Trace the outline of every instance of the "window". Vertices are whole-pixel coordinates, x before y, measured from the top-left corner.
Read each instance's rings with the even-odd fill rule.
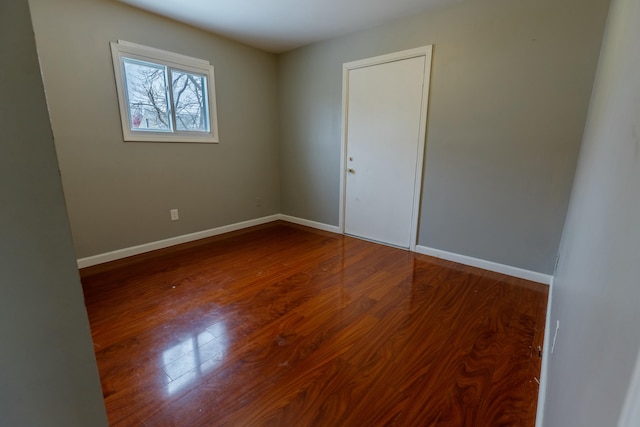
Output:
[[[111,43],[116,83],[124,140],[129,141],[192,142],[218,142],[217,116],[215,100],[214,79],[214,71],[209,62],[177,54],[122,41]]]

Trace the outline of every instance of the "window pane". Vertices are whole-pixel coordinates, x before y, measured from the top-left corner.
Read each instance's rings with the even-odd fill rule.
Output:
[[[127,58],[123,58],[130,126],[131,130],[168,131],[172,129],[170,116],[166,75],[166,67],[159,65]]]
[[[209,123],[207,110],[206,89],[207,87],[206,76],[202,75],[175,70],[171,70],[173,100],[176,123],[176,130],[209,132]]]

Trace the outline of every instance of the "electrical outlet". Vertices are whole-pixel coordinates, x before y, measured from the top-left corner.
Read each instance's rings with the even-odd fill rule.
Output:
[[[258,207],[262,206],[262,201],[261,197],[256,197],[255,204],[256,207]]]
[[[179,214],[178,209],[171,209],[170,212],[170,216],[172,221],[176,221],[179,220]]]

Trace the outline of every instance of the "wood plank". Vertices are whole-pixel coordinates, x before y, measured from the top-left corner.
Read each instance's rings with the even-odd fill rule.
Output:
[[[80,270],[109,420],[113,426],[286,426],[386,426],[534,426],[540,364],[537,348],[542,342],[548,287],[539,284],[348,237],[278,222]]]

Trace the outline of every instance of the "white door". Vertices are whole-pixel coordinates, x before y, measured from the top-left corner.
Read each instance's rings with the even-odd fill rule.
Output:
[[[422,158],[424,151],[424,130],[426,118],[426,99],[427,93],[429,56],[423,55],[345,70],[346,105],[345,130],[344,231],[347,234],[396,246],[414,249],[417,224],[419,189],[422,173]]]

